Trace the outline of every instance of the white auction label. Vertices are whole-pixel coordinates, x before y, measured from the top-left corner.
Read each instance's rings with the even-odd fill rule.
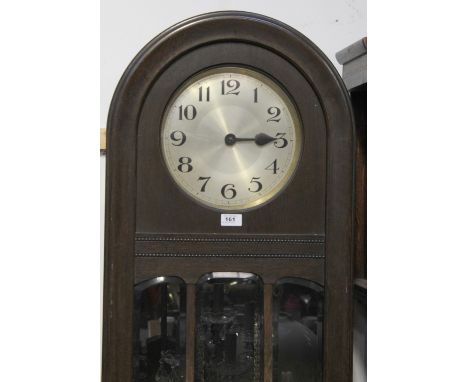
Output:
[[[242,214],[221,214],[221,226],[242,226]]]

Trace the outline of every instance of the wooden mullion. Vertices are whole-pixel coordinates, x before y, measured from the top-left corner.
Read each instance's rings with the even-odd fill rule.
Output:
[[[193,382],[195,379],[194,373],[195,367],[195,346],[196,324],[195,326],[196,318],[196,301],[195,284],[187,284],[187,301],[186,324],[186,382]]]
[[[272,288],[273,288],[271,284],[265,284],[264,287],[264,330],[264,350],[263,348],[264,356],[264,382],[272,382],[273,380],[272,369],[273,371],[273,345],[272,341],[273,335],[273,320],[272,297]]]

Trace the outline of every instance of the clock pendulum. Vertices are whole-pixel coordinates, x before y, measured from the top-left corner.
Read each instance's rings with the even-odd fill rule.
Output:
[[[116,89],[108,117],[103,355],[103,382],[351,382],[351,264],[353,228],[353,174],[354,128],[348,93],[331,63],[313,43],[289,26],[262,15],[233,11],[204,14],[181,22],[154,38],[132,61]]]

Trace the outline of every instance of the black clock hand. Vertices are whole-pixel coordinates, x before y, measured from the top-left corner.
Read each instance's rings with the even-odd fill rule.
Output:
[[[267,144],[278,139],[270,136],[264,133],[259,133],[253,138],[239,138],[237,137],[233,134],[227,134],[225,138],[225,141],[226,145],[233,145],[237,142],[250,141],[254,141],[257,145],[262,146]]]
[[[272,137],[264,133],[260,133],[255,136],[255,143],[260,146],[262,146],[274,141],[278,139],[279,138]]]

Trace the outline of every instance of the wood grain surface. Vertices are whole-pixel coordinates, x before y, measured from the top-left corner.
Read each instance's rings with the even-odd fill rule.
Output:
[[[162,33],[147,45],[130,64],[116,90],[109,113],[107,139],[105,263],[104,296],[103,359],[102,382],[132,382],[132,352],[133,290],[135,283],[161,275],[182,277],[188,285],[187,330],[187,382],[193,382],[195,323],[193,309],[194,284],[203,273],[218,271],[243,271],[258,274],[265,284],[265,309],[271,310],[271,284],[286,276],[307,278],[325,286],[324,382],[351,382],[352,372],[352,299],[352,256],[354,248],[353,173],[355,143],[353,118],[349,97],[339,75],[324,54],[304,36],[287,25],[264,16],[243,12],[228,11],[202,15],[182,22]],[[276,79],[288,92],[298,108],[304,131],[304,146],[300,164],[292,182],[275,200],[261,208],[245,213],[244,227],[219,227],[219,212],[199,206],[175,187],[163,165],[158,141],[161,116],[172,93],[186,78],[208,66],[225,64],[247,66],[259,70]],[[189,242],[182,240],[140,240],[145,236],[171,238],[190,238],[195,234],[214,239],[227,236],[253,239],[245,242]],[[271,312],[266,311],[265,329],[265,380],[271,381],[271,318]],[[271,237],[321,239],[317,242],[271,241]]]

